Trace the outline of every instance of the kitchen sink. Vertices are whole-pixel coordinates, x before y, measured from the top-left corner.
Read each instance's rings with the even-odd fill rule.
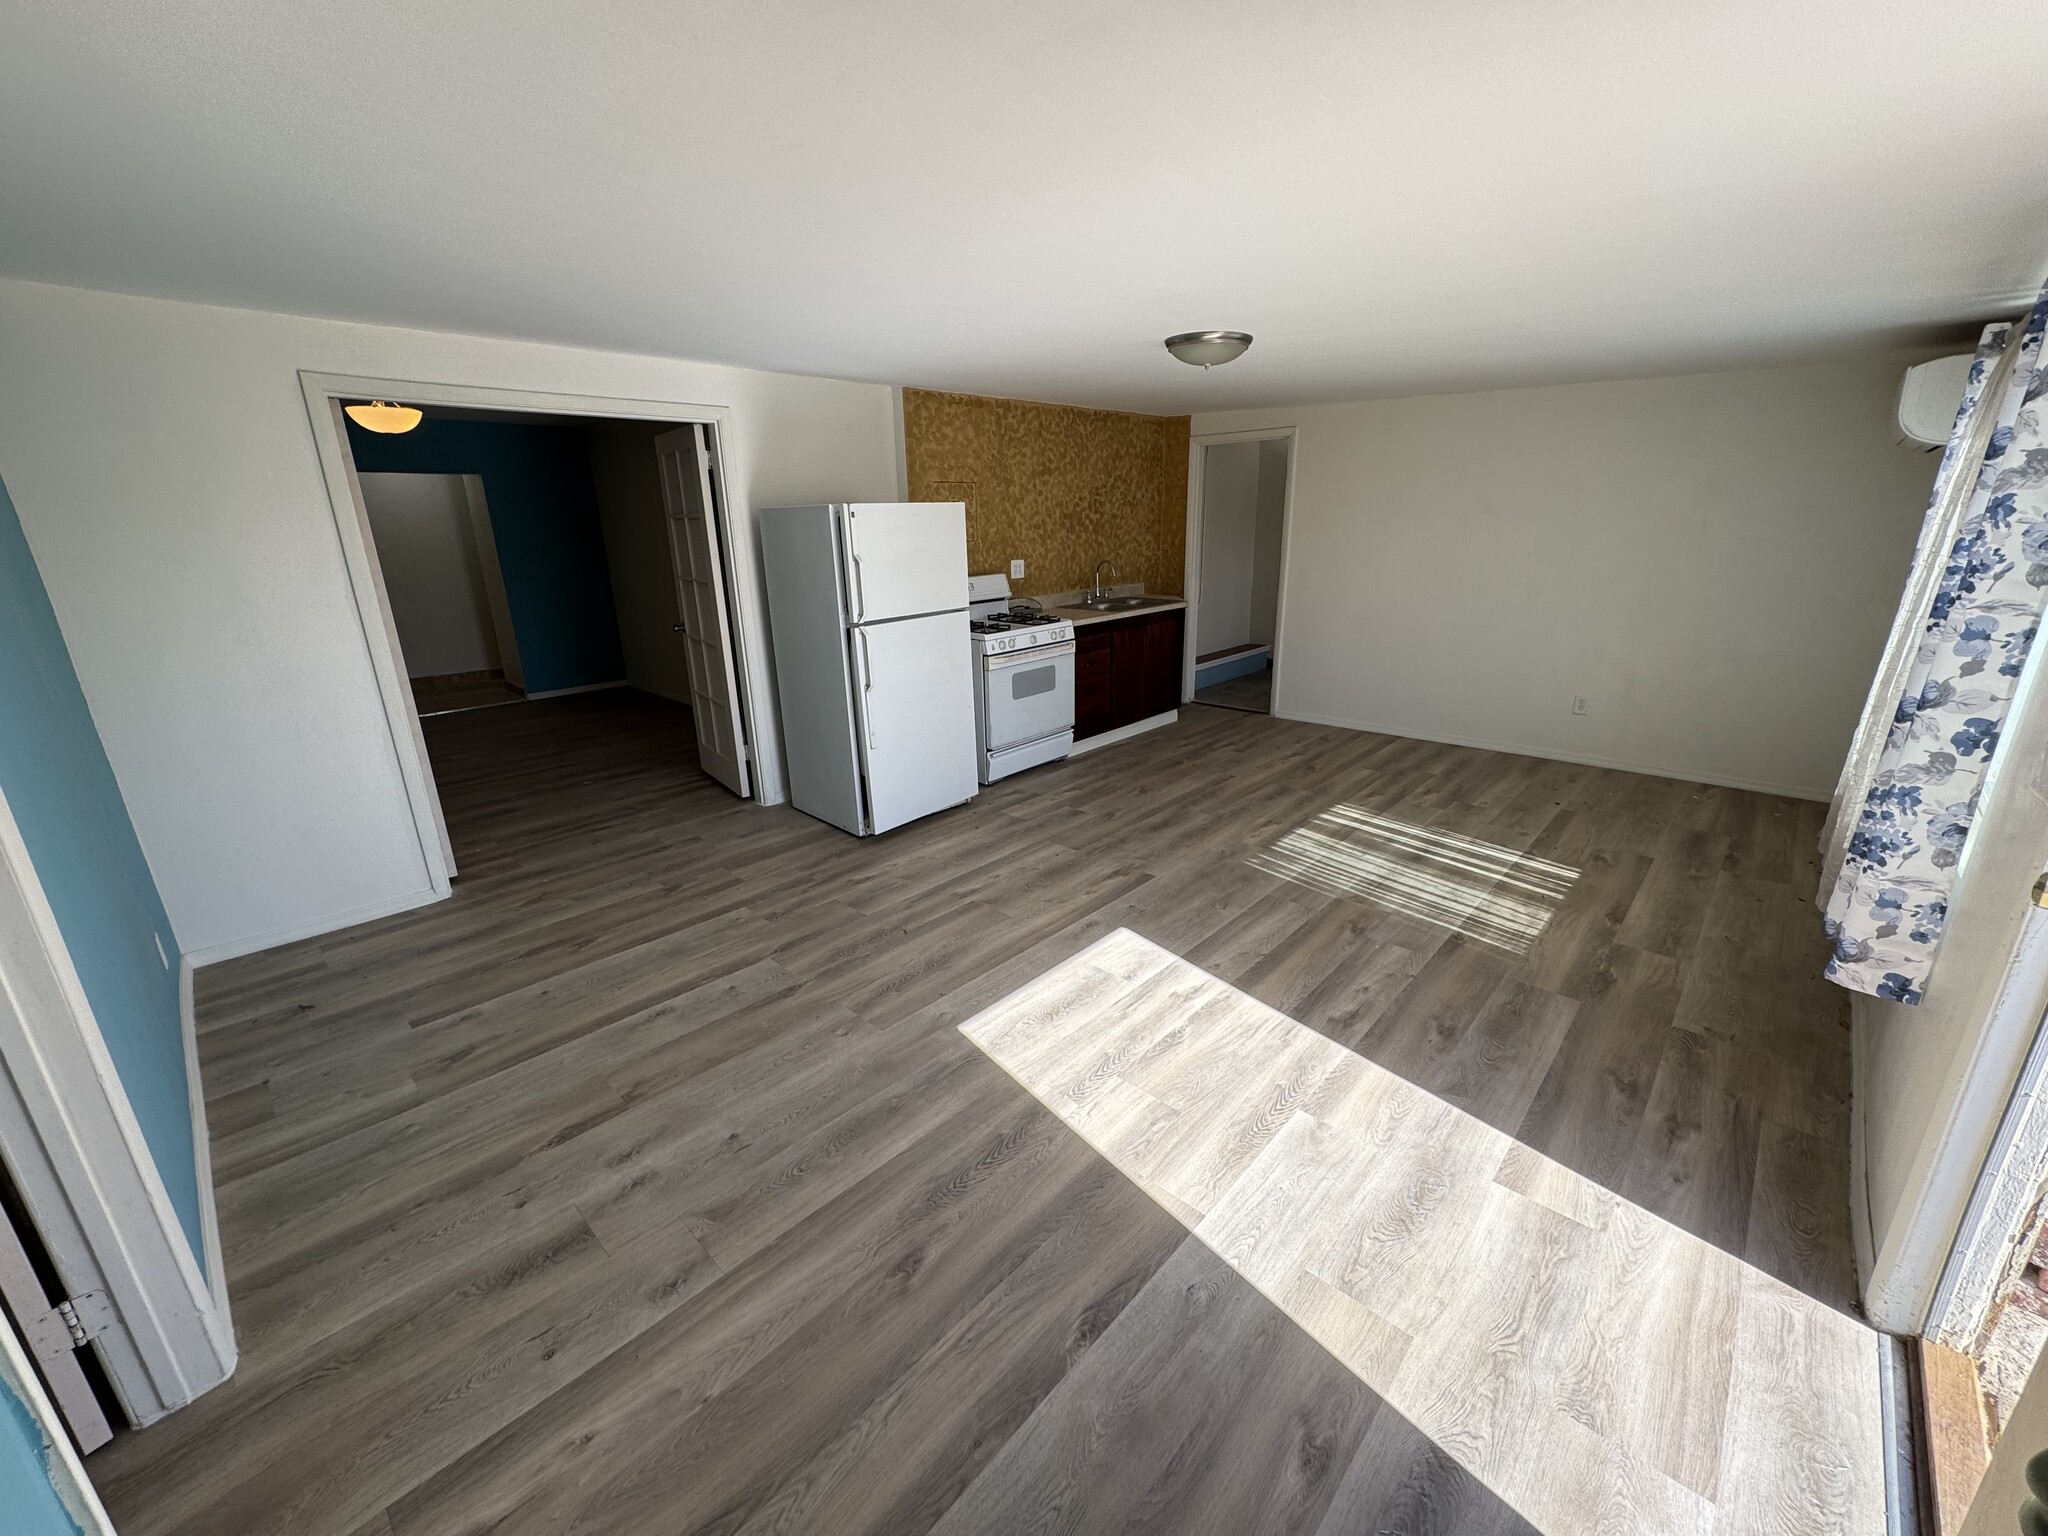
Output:
[[[1171,604],[1177,599],[1138,595],[1127,595],[1110,597],[1079,599],[1067,605],[1072,608],[1095,612],[1107,612],[1124,611]]]

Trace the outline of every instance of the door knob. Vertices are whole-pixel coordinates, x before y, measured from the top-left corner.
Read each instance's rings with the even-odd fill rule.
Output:
[[[681,623],[676,623],[671,626],[672,632],[679,633],[687,633],[686,626]]]

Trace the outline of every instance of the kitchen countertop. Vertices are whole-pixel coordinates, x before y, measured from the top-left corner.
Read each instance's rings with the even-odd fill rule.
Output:
[[[1142,586],[1124,585],[1109,588],[1111,596],[1146,596],[1152,600],[1146,607],[1105,612],[1067,606],[1068,602],[1083,595],[1079,592],[1065,592],[1046,595],[1036,599],[1047,612],[1071,622],[1077,627],[1187,608],[1185,598],[1143,592]]]

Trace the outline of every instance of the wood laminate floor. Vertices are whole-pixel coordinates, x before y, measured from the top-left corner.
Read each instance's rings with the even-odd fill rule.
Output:
[[[1201,689],[1194,696],[1195,702],[1255,713],[1270,713],[1272,669],[1267,667],[1245,676],[1228,679]]]
[[[411,678],[410,684],[418,713],[425,716],[526,701],[525,692],[505,679],[500,670]]]
[[[696,771],[686,712],[636,695],[603,694],[446,716],[425,725],[463,876],[448,903],[199,973],[201,1048],[241,1369],[204,1400],[88,1462],[123,1533],[1199,1532],[1866,1531],[1876,1503],[1874,1346],[1850,1313],[1844,1006],[1819,978],[1813,854],[1818,805],[1207,709],[1107,751],[1004,781],[964,808],[871,841],[736,801]]]

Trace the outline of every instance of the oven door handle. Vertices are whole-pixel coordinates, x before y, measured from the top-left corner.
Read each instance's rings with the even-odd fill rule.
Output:
[[[1076,648],[1072,640],[1022,651],[985,656],[985,666],[989,671],[1072,655]]]

